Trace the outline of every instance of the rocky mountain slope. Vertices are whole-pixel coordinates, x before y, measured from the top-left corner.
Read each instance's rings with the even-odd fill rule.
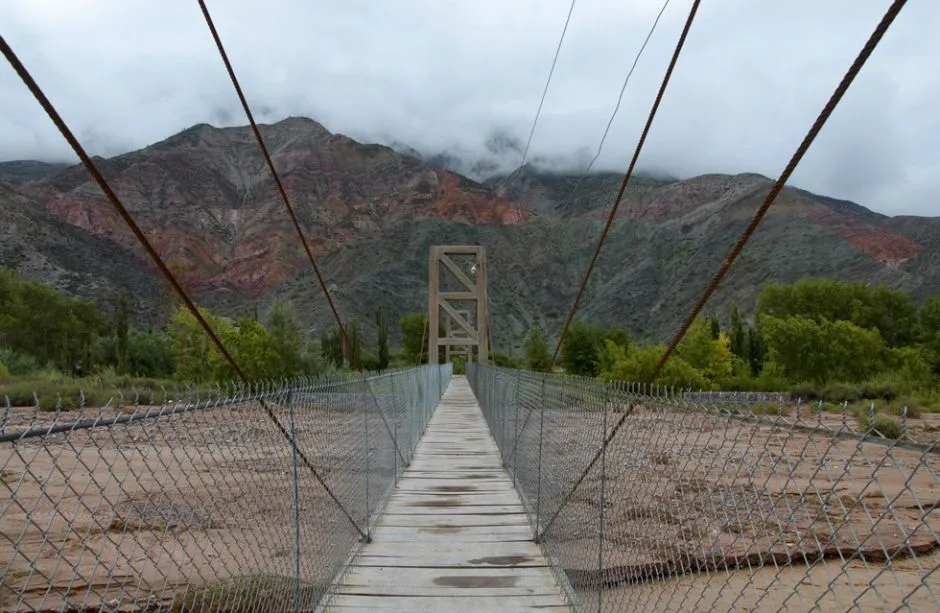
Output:
[[[184,275],[189,286],[196,292],[233,291],[249,299],[259,297],[307,265],[303,251],[249,128],[216,129],[203,123],[145,149],[98,162],[104,174],[160,253]],[[515,223],[525,218],[484,187],[453,173],[437,170],[383,146],[361,144],[331,132],[309,119],[292,118],[261,129],[309,241],[316,249],[328,251],[351,240],[389,230],[402,220],[426,217],[441,217],[471,223]],[[19,185],[18,191],[73,225],[136,251],[136,241],[80,165],[40,180]]]
[[[477,243],[488,246],[491,311],[495,345],[502,351],[517,350],[533,315],[540,314],[551,336],[561,327],[622,177],[613,173],[594,173],[581,180],[577,174],[550,173],[528,166],[507,177],[493,177],[480,184],[384,146],[361,144],[306,119],[293,118],[263,128],[264,135],[342,313],[362,323],[368,338],[373,309],[382,304],[394,315],[426,309],[427,253],[431,244]],[[279,299],[291,301],[307,329],[328,326],[331,318],[255,144],[246,128],[217,129],[201,124],[143,150],[98,162],[158,250],[182,273],[202,304],[231,315]],[[582,305],[582,316],[604,323],[620,323],[637,336],[664,338],[673,332],[769,189],[770,180],[756,174],[702,176],[680,181],[640,175],[631,183]],[[749,310],[763,283],[819,276],[883,282],[921,297],[940,292],[940,218],[886,217],[858,205],[788,188],[784,191],[709,306],[709,312],[726,318],[732,303]],[[72,167],[0,189],[0,216],[20,221],[4,225],[0,262],[78,293],[110,283],[101,296],[127,286],[145,302],[162,291],[133,241],[81,167]]]
[[[147,266],[118,244],[71,225],[0,182],[0,265],[14,268],[29,278],[41,280],[61,291],[86,297],[99,303],[109,310],[116,305],[118,296],[122,290],[127,290],[141,325],[154,321],[161,297],[162,282],[149,271]]]

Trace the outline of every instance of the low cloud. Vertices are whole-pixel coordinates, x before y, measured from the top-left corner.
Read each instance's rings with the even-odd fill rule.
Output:
[[[305,115],[360,140],[404,143],[427,154],[447,152],[508,167],[520,160],[568,7],[568,0],[535,0],[446,3],[431,0],[302,2],[298,0],[209,1],[208,5],[257,118],[270,123],[291,115]],[[704,1],[640,161],[643,168],[685,177],[706,172],[753,172],[776,177],[887,7],[887,0],[794,0],[784,3]],[[224,126],[245,124],[244,116],[196,3],[152,3],[141,0],[95,0],[78,4],[64,0],[11,0],[0,6],[1,31],[88,148],[98,155],[113,155],[145,146],[201,121]],[[940,132],[940,73],[935,68],[940,52],[940,4],[920,2],[907,5],[803,162],[792,183],[831,196],[850,199],[887,214],[937,214],[940,157],[934,136]],[[626,73],[662,1],[582,0],[576,7],[530,151],[530,159],[549,165],[583,167],[597,146]],[[632,152],[692,0],[672,0],[633,77],[597,168],[622,171]],[[68,147],[10,68],[0,66],[0,159],[72,160]]]

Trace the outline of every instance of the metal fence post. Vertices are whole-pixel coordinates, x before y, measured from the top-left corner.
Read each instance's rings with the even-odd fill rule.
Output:
[[[540,531],[540,508],[541,496],[542,462],[543,438],[544,424],[545,402],[545,391],[547,376],[543,375],[541,380],[539,400],[540,405],[539,410],[539,438],[538,449],[537,472],[536,506],[535,515],[536,523],[535,532],[535,541],[538,542]]]
[[[519,427],[519,390],[521,377],[518,373],[514,373],[513,379],[515,383],[515,388],[512,401],[514,406],[514,430],[512,456],[511,455],[510,464],[512,472],[513,482],[513,487],[517,488],[517,472],[516,453],[518,446],[518,437],[520,436]]]
[[[300,509],[299,486],[299,472],[295,412],[293,398],[289,402],[289,410],[293,468],[294,509],[295,529],[295,605],[294,607],[295,613],[299,613],[301,600],[301,573],[300,569],[301,559]]]
[[[395,452],[394,457],[394,482],[397,487],[399,480],[399,464],[398,462],[399,454]],[[399,422],[400,421],[396,420],[393,437],[393,446],[397,449],[398,442],[398,438]]]
[[[365,495],[365,513],[364,524],[367,542],[371,542],[370,504],[370,447],[368,421],[368,402],[362,402],[363,423],[364,459],[364,467],[365,473],[364,477]]]
[[[601,436],[602,451],[601,462],[601,471],[599,517],[598,544],[598,577],[603,577],[603,563],[605,516],[606,492],[606,465],[607,445],[605,444],[607,435],[610,404],[610,384],[606,385],[604,395],[604,407],[603,426]],[[603,580],[598,584],[598,612],[603,611]]]

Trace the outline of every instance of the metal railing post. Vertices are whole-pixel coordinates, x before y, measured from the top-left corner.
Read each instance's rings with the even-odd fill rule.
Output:
[[[299,481],[299,470],[294,402],[292,398],[288,403],[289,412],[292,454],[293,474],[295,537],[295,600],[294,607],[295,613],[299,613],[301,602],[301,553],[300,512]]]
[[[542,466],[543,437],[544,427],[545,401],[545,391],[547,376],[543,375],[541,380],[539,400],[540,404],[539,411],[539,438],[538,449],[537,472],[536,506],[535,513],[536,524],[534,534],[537,543],[540,533],[540,510],[541,496]]]
[[[368,402],[362,402],[363,423],[364,461],[365,511],[365,529],[367,542],[371,542],[370,503],[370,447],[368,421]]]
[[[601,462],[600,498],[599,511],[598,550],[598,577],[603,577],[604,530],[605,526],[606,480],[606,470],[607,466],[606,459],[608,446],[605,443],[607,434],[610,403],[610,383],[605,387],[604,398],[604,407],[603,426],[601,434],[601,444],[603,447]],[[598,612],[603,612],[603,580],[598,584]]]
[[[517,469],[516,454],[518,439],[520,435],[519,428],[519,399],[520,375],[516,372],[513,377],[515,384],[515,388],[513,396],[514,414],[514,426],[513,447],[510,462],[513,480],[513,487],[517,488]]]

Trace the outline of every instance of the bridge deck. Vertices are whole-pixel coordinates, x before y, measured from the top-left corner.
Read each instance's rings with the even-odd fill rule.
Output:
[[[417,448],[414,459],[395,490],[373,536],[373,542],[365,546],[340,583],[335,586],[330,611],[409,611],[417,613],[433,611],[487,612],[506,611],[569,611],[563,593],[538,546],[533,543],[531,530],[519,497],[501,466],[501,458],[465,377],[454,377]]]

